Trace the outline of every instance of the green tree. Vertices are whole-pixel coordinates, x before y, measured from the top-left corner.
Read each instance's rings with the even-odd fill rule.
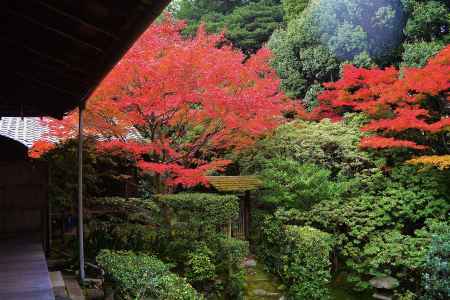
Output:
[[[435,55],[443,49],[444,45],[441,41],[436,41],[428,42],[422,41],[420,42],[410,43],[406,43],[403,45],[404,49],[402,56],[402,66],[413,67],[424,67],[429,58]]]
[[[292,98],[300,98],[304,97],[310,87],[314,84],[330,81],[338,77],[339,71],[339,62],[327,47],[320,44],[314,36],[313,25],[309,19],[305,18],[301,18],[292,21],[286,30],[282,29],[276,30],[269,41],[268,45],[275,55],[272,64],[281,79],[281,86],[288,96]]]
[[[178,19],[182,19],[187,21],[187,26],[182,33],[188,36],[194,36],[200,24],[204,23],[207,31],[213,33],[217,33],[224,30],[228,39],[238,48],[247,54],[255,53],[269,38],[274,30],[283,24],[283,12],[280,0],[234,0],[224,1],[216,0],[212,1],[204,0],[181,0],[177,7],[172,9],[174,16]]]
[[[286,21],[289,22],[299,16],[305,9],[310,1],[311,0],[282,0],[283,7],[285,18]]]
[[[402,40],[402,32],[405,22],[405,15],[400,0],[382,0],[376,1],[354,0],[338,0],[334,1],[314,0],[299,15],[291,19],[286,29],[276,30],[268,44],[275,54],[273,65],[282,80],[282,88],[290,97],[303,98],[313,84],[321,83],[329,80],[333,81],[339,76],[339,65],[343,62],[361,61],[362,57],[381,65],[388,65],[394,61],[398,60],[398,50]]]
[[[260,176],[263,178],[265,191],[262,199],[266,202],[286,207],[295,208],[308,209],[317,203],[339,197],[345,190],[345,184],[335,183],[330,180],[330,171],[311,164],[302,164],[297,161],[286,159],[279,158],[271,160],[267,163],[266,168]]]
[[[246,0],[181,0],[173,11],[175,18],[187,21],[187,26],[184,30],[184,34],[191,36],[195,34],[199,26],[202,22],[205,23],[207,31],[216,33],[223,29],[224,22],[224,17],[232,12],[234,8],[244,4]]]
[[[335,123],[325,119],[318,123],[314,122],[295,121],[281,126],[271,135],[257,143],[253,148],[245,152],[241,153],[237,159],[243,172],[250,174],[258,173],[265,169],[267,161],[280,157],[286,160],[293,160],[303,164],[313,164],[331,171],[331,176],[334,178],[341,176],[346,176],[353,177],[358,174],[362,173],[373,166],[367,153],[360,150],[358,146],[361,135],[359,128],[364,119],[357,115],[347,116],[344,122],[339,122]]]
[[[438,1],[434,0],[428,1],[410,0],[404,5],[410,14],[404,31],[407,39],[410,41],[428,41],[428,42],[446,37],[447,41],[450,27],[450,4],[446,1]]]
[[[226,28],[226,36],[233,44],[235,46],[241,49],[244,53],[249,54],[256,52],[264,43],[268,41],[274,30],[280,27],[283,21],[283,12],[280,4],[270,0],[263,0],[258,2],[250,3],[244,6],[238,7],[229,15],[225,17],[224,23]]]
[[[425,292],[423,299],[427,300],[436,299],[450,299],[450,283],[449,279],[450,271],[449,264],[450,266],[450,225],[443,223],[439,224],[437,232],[433,235],[430,249],[428,253],[425,265],[426,271],[422,277],[422,282]]]
[[[402,31],[405,21],[405,15],[400,0],[380,0],[376,1],[354,0],[339,0],[333,1],[319,0],[311,1],[308,14],[312,19],[317,28],[317,33],[321,42],[327,44],[334,54],[341,60],[352,59],[357,55],[364,51],[368,52],[372,58],[377,59],[384,62],[385,58],[391,56],[401,42],[402,35]]]

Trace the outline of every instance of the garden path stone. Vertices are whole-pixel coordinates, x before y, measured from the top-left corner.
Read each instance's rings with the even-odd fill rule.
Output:
[[[264,270],[263,265],[257,263],[255,259],[251,258],[247,258],[243,265],[247,266],[249,261],[254,260],[249,264],[255,266],[253,267],[246,267],[246,274],[245,291],[244,300],[277,300],[284,299],[282,294],[278,288],[280,284],[275,277],[268,273]]]
[[[246,259],[244,262],[244,267],[249,268],[255,268],[257,264],[256,260],[254,259]]]
[[[374,288],[381,289],[389,289],[387,290],[393,289],[399,286],[399,282],[396,278],[389,276],[382,276],[384,277],[379,277],[371,279],[369,282]]]

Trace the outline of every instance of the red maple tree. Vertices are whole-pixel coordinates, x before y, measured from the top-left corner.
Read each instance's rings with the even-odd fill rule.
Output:
[[[419,150],[423,150],[436,145],[448,152],[447,130],[450,126],[450,45],[432,59],[422,68],[405,68],[398,70],[393,67],[382,69],[369,69],[359,68],[349,65],[344,67],[342,78],[338,81],[324,84],[326,90],[319,95],[320,106],[313,112],[316,116],[325,114],[337,117],[346,111],[356,111],[366,113],[370,118],[370,122],[361,129],[375,134],[361,139],[361,147],[378,149],[391,148],[407,148]]]
[[[292,105],[279,90],[279,80],[268,64],[270,54],[267,49],[262,49],[244,63],[244,54],[222,43],[223,35],[208,35],[202,27],[193,39],[185,39],[179,34],[184,24],[166,18],[163,22],[152,25],[135,44],[105,79],[88,102],[85,112],[86,133],[98,137],[98,148],[103,151],[125,151],[132,154],[141,169],[160,175],[168,185],[192,186],[206,182],[205,173],[221,169],[231,162],[222,159],[224,150],[238,150],[251,144],[259,137],[277,126],[282,119],[282,113]],[[77,133],[77,112],[73,112],[61,121],[47,120],[52,135],[62,138],[74,137]]]
[[[45,153],[55,148],[55,144],[54,144],[51,142],[44,140],[38,140],[40,141],[36,141],[33,145],[32,148],[30,148],[28,152],[28,156],[31,158],[38,158],[42,156]]]

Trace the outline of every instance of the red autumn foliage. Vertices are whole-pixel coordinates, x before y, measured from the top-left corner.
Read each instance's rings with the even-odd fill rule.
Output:
[[[360,144],[361,148],[385,149],[390,148],[409,148],[419,150],[423,150],[427,148],[426,146],[419,145],[414,142],[405,140],[398,140],[394,138],[391,138],[379,136],[372,136],[370,137],[366,137],[362,138]]]
[[[32,158],[38,158],[40,157],[45,153],[55,148],[55,144],[52,143],[44,140],[39,140],[41,141],[36,141],[29,150],[28,152],[28,156]]]
[[[432,59],[422,68],[405,68],[400,71],[392,67],[384,69],[369,69],[359,68],[349,65],[344,67],[342,78],[338,81],[324,84],[326,90],[319,95],[320,106],[316,109],[316,115],[338,117],[342,111],[356,111],[366,113],[372,120],[364,126],[361,130],[375,133],[375,136],[364,138],[361,142],[361,147],[378,149],[391,148],[407,148],[422,150],[430,147],[433,134],[439,134],[445,139],[446,135],[445,131],[450,125],[449,111],[450,105],[450,45]]]
[[[142,36],[105,79],[88,102],[85,114],[86,133],[98,137],[98,148],[103,151],[125,151],[132,154],[141,170],[161,175],[166,184],[190,186],[206,182],[205,173],[222,169],[230,162],[221,158],[224,150],[237,151],[254,143],[256,139],[279,124],[284,110],[293,108],[279,89],[279,80],[268,64],[271,53],[264,48],[245,62],[243,54],[226,45],[217,47],[223,39],[223,35],[208,35],[202,27],[193,39],[183,39],[179,30],[185,26],[166,17],[165,21],[151,26]],[[52,134],[62,138],[76,136],[77,113],[73,112],[62,121],[48,120]]]

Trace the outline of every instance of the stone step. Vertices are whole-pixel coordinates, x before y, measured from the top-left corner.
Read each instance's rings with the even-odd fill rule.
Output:
[[[64,277],[64,280],[69,297],[72,300],[85,300],[84,296],[83,291],[80,286],[76,277],[72,277],[66,276],[68,277]]]
[[[56,272],[51,272],[49,273],[52,286],[54,294],[57,299],[62,299],[67,298],[67,296],[65,284],[63,277],[60,271],[54,271]]]

